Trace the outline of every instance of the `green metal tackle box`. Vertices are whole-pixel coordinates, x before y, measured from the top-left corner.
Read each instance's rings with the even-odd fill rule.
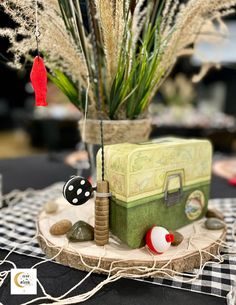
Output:
[[[109,182],[110,190],[112,194],[110,202],[110,229],[113,234],[117,236],[125,243],[132,248],[143,246],[145,234],[152,225],[162,226],[169,230],[175,230],[203,217],[207,211],[211,174],[212,150],[210,142],[206,140],[185,139],[173,138],[161,138],[151,142],[136,144],[125,143],[105,146],[105,179]],[[101,151],[99,151],[97,157],[97,176],[101,179]]]

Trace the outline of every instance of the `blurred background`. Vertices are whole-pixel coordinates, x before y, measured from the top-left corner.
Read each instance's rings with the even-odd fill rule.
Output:
[[[211,140],[216,152],[231,154],[236,151],[236,99],[236,21],[233,17],[227,20],[229,29],[229,39],[223,44],[213,48],[205,43],[198,46],[200,55],[210,61],[221,60],[221,69],[212,69],[200,83],[192,84],[191,77],[200,70],[198,58],[183,59],[179,61],[170,77],[162,87],[148,110],[153,119],[152,137],[171,135],[187,137],[207,138]],[[45,153],[67,153],[76,150],[80,142],[80,135],[78,129],[78,121],[80,117],[80,113],[51,82],[48,86],[48,100],[49,106],[45,108],[35,108],[33,91],[29,79],[30,67],[25,67],[24,71],[17,71],[10,68],[6,65],[6,61],[11,55],[6,52],[8,45],[8,40],[0,39],[0,74],[1,78],[0,93],[0,158],[10,158]],[[15,25],[0,11],[0,27]]]

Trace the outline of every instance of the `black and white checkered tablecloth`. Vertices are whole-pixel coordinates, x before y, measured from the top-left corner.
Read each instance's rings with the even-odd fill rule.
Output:
[[[45,258],[45,256],[39,247],[36,240],[26,245],[20,245],[31,239],[36,234],[35,224],[35,220],[44,203],[61,195],[62,184],[58,183],[44,190],[28,192],[26,196],[16,204],[9,207],[3,208],[0,212],[0,248],[7,250],[12,250],[15,246],[15,252],[22,254],[41,258]],[[223,252],[223,254],[228,254],[223,263],[210,265],[206,266],[198,279],[193,282],[184,283],[183,279],[189,279],[186,277],[178,277],[178,281],[166,278],[158,278],[150,281],[145,279],[140,281],[145,281],[155,285],[163,285],[175,288],[184,289],[196,292],[214,295],[219,297],[226,298],[230,305],[234,304],[236,289],[236,255]],[[233,244],[234,240],[232,232],[236,219],[236,198],[234,199],[217,199],[211,200],[210,204],[223,212],[228,227],[227,232],[227,241],[229,245]]]

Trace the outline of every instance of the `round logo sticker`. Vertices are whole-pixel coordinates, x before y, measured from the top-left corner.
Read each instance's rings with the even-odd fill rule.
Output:
[[[201,214],[204,206],[205,204],[205,200],[203,192],[199,190],[195,190],[197,191],[192,192],[189,196],[186,203],[185,210],[186,216],[189,218],[187,219],[193,220],[197,219]]]

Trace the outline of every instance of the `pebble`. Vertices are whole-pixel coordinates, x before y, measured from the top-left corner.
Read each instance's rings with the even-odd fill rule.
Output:
[[[217,218],[215,218],[211,217],[213,218],[209,218],[205,221],[205,225],[207,229],[212,230],[219,230],[224,228],[225,227],[225,223],[221,220]]]
[[[90,225],[87,223],[83,221],[79,221],[75,223],[67,234],[67,238],[72,242],[80,242],[94,240],[94,228]]]
[[[184,237],[182,234],[176,231],[172,232],[172,233],[174,236],[174,240],[171,244],[171,245],[176,246],[178,246],[183,241]]]
[[[207,214],[206,212],[206,217],[209,218],[217,218],[224,221],[224,216],[220,211],[213,209],[208,209]]]
[[[54,202],[50,201],[48,202],[44,205],[44,209],[46,213],[55,213],[58,209],[58,204]]]
[[[61,220],[53,224],[50,229],[50,233],[53,235],[61,235],[65,234],[72,228],[72,224],[71,221],[67,220],[68,219],[64,219],[62,220]]]

